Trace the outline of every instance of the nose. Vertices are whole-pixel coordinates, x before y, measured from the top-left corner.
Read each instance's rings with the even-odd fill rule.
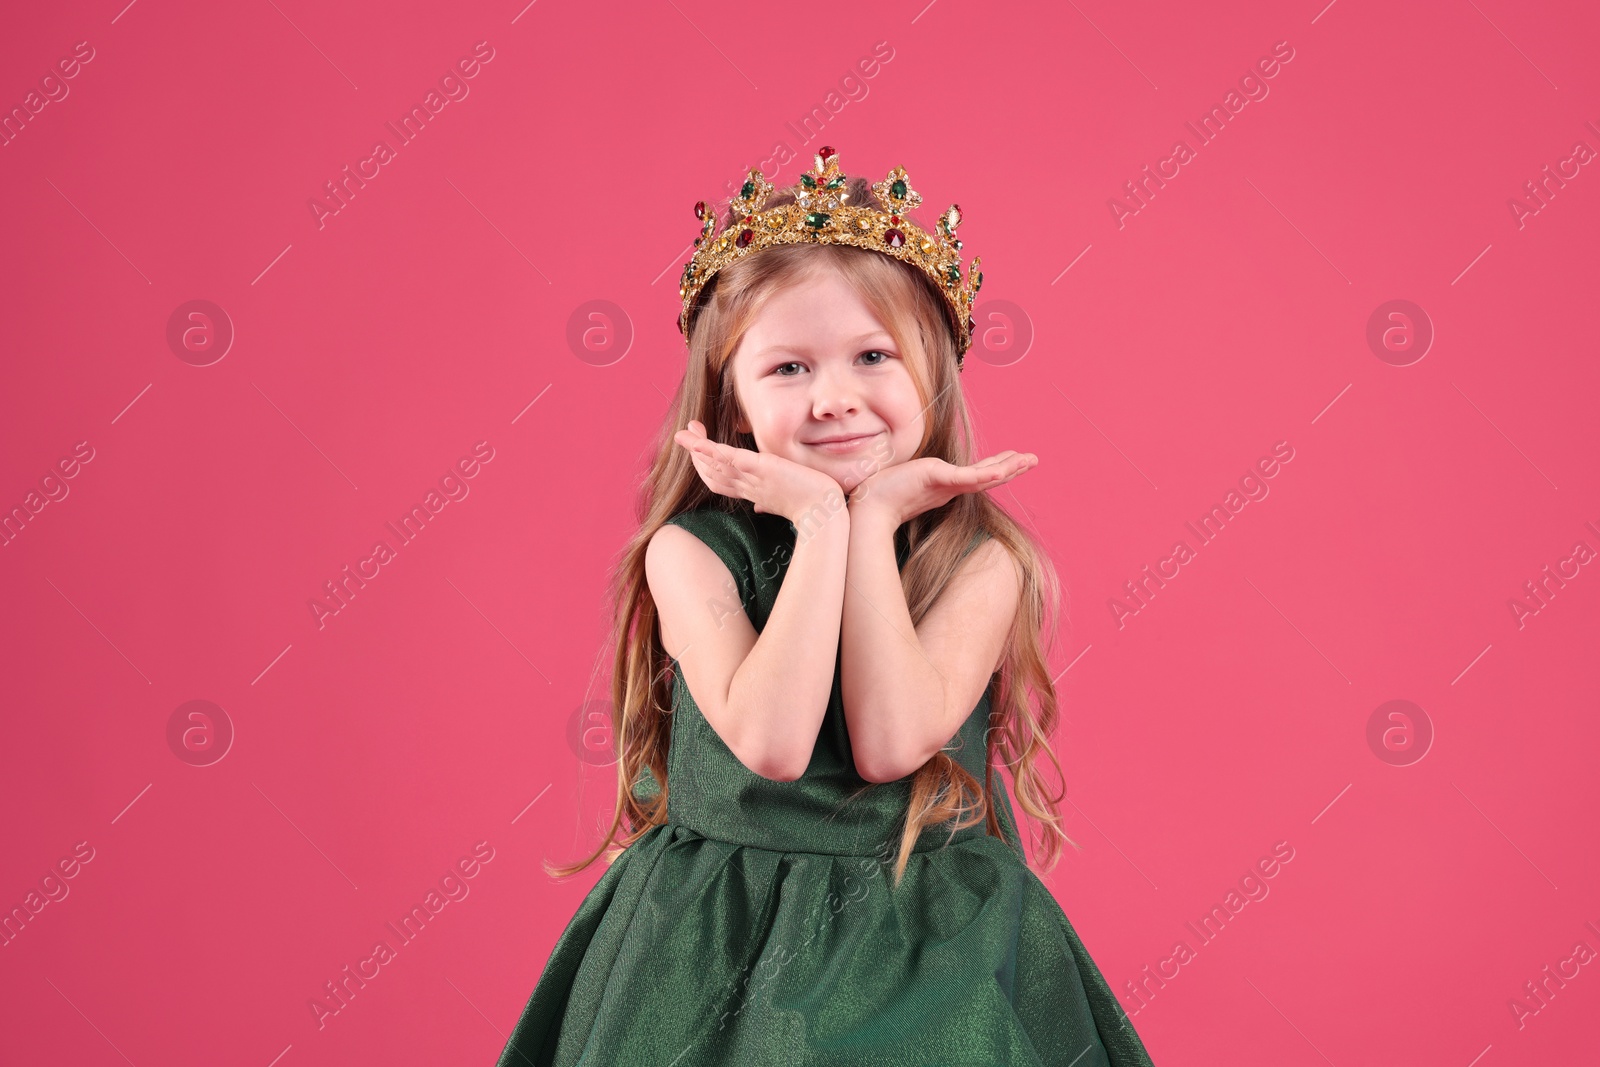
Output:
[[[837,420],[859,412],[861,401],[854,376],[847,371],[839,371],[831,368],[817,374],[814,380],[812,400],[813,408],[813,417],[822,420]]]

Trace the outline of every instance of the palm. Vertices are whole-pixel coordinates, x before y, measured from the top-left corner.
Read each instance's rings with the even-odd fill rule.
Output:
[[[881,469],[864,480],[851,495],[851,503],[886,509],[902,523],[916,516],[943,506],[957,495],[990,489],[1009,481],[1038,464],[1037,455],[1006,451],[969,466],[957,466],[939,458],[925,457]]]
[[[692,419],[687,429],[678,431],[674,439],[691,452],[694,465],[703,482],[715,493],[751,502],[756,512],[790,515],[828,497],[842,501],[842,489],[830,475],[779,456],[712,441],[706,437],[703,424]]]

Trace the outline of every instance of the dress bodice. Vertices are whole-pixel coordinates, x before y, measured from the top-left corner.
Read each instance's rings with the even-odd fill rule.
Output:
[[[831,694],[809,765],[801,777],[784,783],[757,775],[742,764],[701,713],[674,658],[667,820],[707,837],[775,851],[846,855],[895,855],[909,800],[912,776],[886,783],[872,784],[856,773],[841,695],[841,658],[837,655]],[[681,514],[668,521],[688,530],[714,550],[733,576],[741,604],[757,633],[762,631],[773,609],[795,547],[797,528],[783,516],[758,513],[746,502],[721,498],[716,502]],[[985,780],[986,737],[991,705],[987,690],[945,750],[981,783]],[[948,823],[924,828],[914,849],[919,852],[987,833],[984,821],[958,831],[952,840]],[[999,770],[993,774],[991,800],[1008,843],[1021,855],[1014,817]],[[904,526],[896,534],[896,559],[903,570],[908,554]],[[647,770],[635,788],[648,791],[654,784]]]

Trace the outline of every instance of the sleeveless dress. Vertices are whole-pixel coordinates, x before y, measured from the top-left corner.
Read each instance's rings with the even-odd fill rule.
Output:
[[[765,779],[744,767],[699,711],[674,660],[667,823],[650,829],[618,856],[586,897],[558,940],[496,1067],[847,1067],[996,1067],[1152,1067],[1141,1040],[1056,900],[1025,863],[1010,803],[997,769],[992,794],[1005,839],[989,836],[982,821],[951,836],[948,825],[924,829],[897,889],[890,884],[912,778],[872,786],[855,773],[843,710],[839,667],[810,764],[801,778],[786,783]],[[719,500],[670,519],[710,545],[735,577],[743,607],[758,633],[770,616],[798,531],[785,517],[757,513],[746,501]],[[987,692],[946,750],[982,783],[990,702]],[[658,788],[647,769],[633,787],[642,798]],[[908,555],[903,526],[895,538],[902,570]]]

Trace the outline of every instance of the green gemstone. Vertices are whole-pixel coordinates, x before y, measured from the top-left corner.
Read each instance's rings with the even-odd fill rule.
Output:
[[[960,278],[959,268],[953,265],[948,268],[947,273],[949,281],[953,284],[959,282]]]
[[[983,276],[980,271],[973,283],[973,290],[975,294],[981,289]]]
[[[755,183],[751,180],[747,180],[742,186],[740,194],[742,199],[749,199],[755,194]]]
[[[907,184],[903,179],[898,179],[891,184],[890,191],[893,197],[900,198],[904,198],[907,194],[908,189]]]
[[[803,186],[808,189],[814,189],[816,186],[815,178],[809,174],[802,174],[800,180]]]
[[[845,185],[846,179],[841,175],[834,178],[827,183],[826,188],[831,189],[836,189]]]
[[[829,213],[817,212],[810,212],[805,215],[804,222],[808,225],[815,229],[819,229],[827,224],[830,218]]]

